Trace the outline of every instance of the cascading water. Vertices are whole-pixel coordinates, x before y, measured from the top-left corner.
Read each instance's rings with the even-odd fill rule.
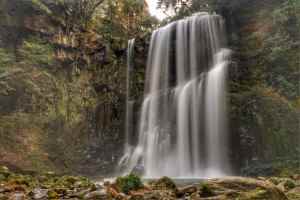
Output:
[[[226,111],[225,86],[227,65],[231,51],[225,48],[225,39],[224,22],[221,16],[204,13],[199,13],[188,18],[170,24],[155,31],[152,35],[149,51],[146,75],[146,81],[144,101],[141,108],[138,141],[135,147],[125,153],[122,163],[126,165],[127,172],[133,171],[136,166],[142,166],[144,170],[144,176],[153,178],[162,176],[179,177],[220,177],[228,173],[230,169],[228,157],[228,150],[226,124]],[[127,162],[123,161],[125,157]]]
[[[126,119],[125,126],[126,124],[125,131],[125,139],[124,154],[122,158],[119,163],[119,165],[122,165],[122,163],[126,163],[130,157],[131,152],[132,150],[132,146],[130,143],[131,138],[129,134],[133,132],[133,108],[134,102],[131,98],[130,87],[131,89],[131,82],[130,78],[133,71],[133,59],[134,55],[135,39],[132,39],[128,41],[127,58],[127,73],[126,88],[127,92],[126,97]]]

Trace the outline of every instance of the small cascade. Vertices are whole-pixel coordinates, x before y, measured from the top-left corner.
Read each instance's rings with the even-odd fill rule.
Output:
[[[149,49],[145,85],[145,94],[143,103],[141,107],[137,144],[129,149],[131,128],[130,100],[127,96],[127,121],[126,138],[127,148],[120,164],[126,165],[126,174],[138,168],[143,170],[144,176],[151,178],[166,176],[181,178],[221,177],[227,175],[230,171],[230,165],[228,155],[228,141],[226,115],[226,81],[227,67],[230,56],[230,50],[225,48],[226,40],[223,17],[216,15],[211,15],[207,13],[199,13],[185,19],[171,23],[153,32]],[[129,44],[128,70],[130,70],[132,40]]]
[[[128,162],[132,149],[132,145],[130,143],[131,139],[131,134],[129,134],[133,132],[133,112],[134,100],[132,100],[131,95],[131,79],[134,66],[133,60],[134,56],[135,39],[132,39],[128,41],[127,55],[127,71],[126,78],[127,76],[126,85],[126,112],[125,133],[125,137],[124,154],[120,161],[119,160],[119,165],[123,165],[121,164],[124,163]]]

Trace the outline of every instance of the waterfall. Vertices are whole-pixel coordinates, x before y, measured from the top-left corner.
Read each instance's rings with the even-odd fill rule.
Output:
[[[119,160],[119,165],[123,165],[121,164],[124,163],[128,162],[132,149],[132,144],[131,146],[130,142],[132,138],[130,137],[132,132],[133,132],[133,110],[134,100],[132,100],[131,93],[131,79],[134,65],[133,63],[134,51],[135,43],[135,39],[132,39],[128,41],[127,57],[127,71],[126,78],[127,76],[126,85],[126,110],[125,135],[125,139],[124,154],[120,161]]]
[[[153,178],[163,176],[178,177],[218,177],[226,175],[230,172],[230,165],[228,155],[228,148],[226,120],[226,82],[227,66],[231,51],[225,47],[226,41],[223,18],[218,15],[210,15],[206,13],[198,13],[185,19],[171,23],[153,32],[151,39],[149,50],[146,74],[144,100],[141,107],[140,118],[138,130],[139,136],[135,147],[125,153],[128,162],[124,162],[128,173],[138,167],[143,169],[144,176]],[[131,123],[128,119],[129,115],[127,113],[127,123]]]

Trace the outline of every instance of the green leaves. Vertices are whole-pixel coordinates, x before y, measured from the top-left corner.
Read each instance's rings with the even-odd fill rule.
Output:
[[[140,189],[143,187],[143,184],[140,178],[137,176],[133,174],[129,174],[129,175],[122,177],[118,177],[116,181],[116,186],[117,184],[118,189],[126,194],[128,194],[130,191]]]

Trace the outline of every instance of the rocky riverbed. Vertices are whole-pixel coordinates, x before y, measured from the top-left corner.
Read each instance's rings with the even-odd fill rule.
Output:
[[[14,173],[5,167],[0,167],[0,200],[26,200],[32,199],[36,200],[57,199],[70,199],[75,200],[79,199],[122,200],[173,200],[177,199],[184,200],[274,200],[300,200],[300,176],[296,175],[292,177],[285,178],[273,177],[265,178],[261,177],[257,178],[231,177],[220,179],[214,179],[203,181],[197,181],[193,184],[177,186],[174,181],[167,177],[162,178],[157,180],[142,182],[140,178],[134,175],[118,178],[114,181],[107,181],[96,183],[84,177],[70,176],[60,176],[50,172],[37,175],[23,175]]]

